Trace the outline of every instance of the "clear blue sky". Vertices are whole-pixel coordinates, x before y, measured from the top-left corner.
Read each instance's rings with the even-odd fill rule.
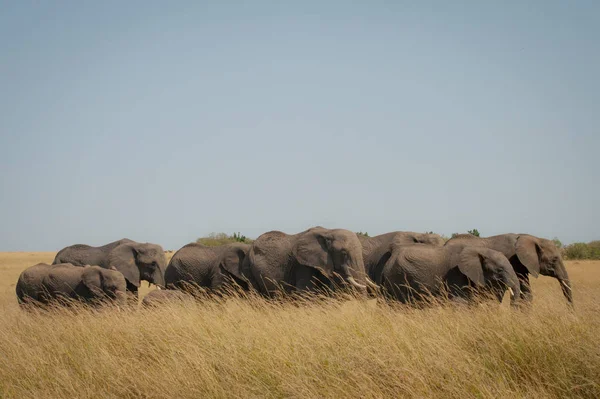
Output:
[[[600,40],[600,1],[520,1],[480,2],[375,1],[350,5],[347,1],[257,2],[45,1],[0,1],[0,250],[55,250],[74,243],[101,244],[124,237],[153,242],[174,250],[206,233],[239,231],[253,238],[273,228],[293,233],[314,225],[368,231],[371,235],[394,230],[433,231],[446,234],[477,228],[485,235],[521,231],[569,242],[600,238]]]

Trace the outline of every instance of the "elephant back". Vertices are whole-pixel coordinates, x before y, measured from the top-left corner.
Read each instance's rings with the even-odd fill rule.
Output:
[[[299,236],[304,233],[300,233],[294,236],[289,235],[280,231],[270,231],[259,236],[253,243],[250,248],[248,255],[252,264],[263,261],[269,263],[276,263],[283,264],[288,262],[288,258],[291,254],[293,237]]]
[[[204,287],[210,285],[212,269],[218,258],[220,251],[215,249],[219,247],[210,247],[195,243],[190,243],[178,250],[171,259],[165,271],[165,284],[168,286],[173,285],[177,286],[181,282],[193,282]]]
[[[136,242],[132,240],[125,238],[118,240],[104,245],[96,248],[100,249],[103,252],[107,253],[111,251],[117,247],[123,244],[136,244]]]
[[[76,244],[62,249],[56,256],[52,264],[60,264],[69,263],[75,266],[96,265],[107,268],[108,266],[108,262],[109,252],[101,247],[94,247],[83,244]]]
[[[59,293],[64,296],[72,298],[76,298],[81,284],[81,276],[85,268],[73,266],[72,264],[58,264],[52,266],[42,280],[42,289],[52,297]]]
[[[444,246],[459,245],[480,246],[484,246],[485,244],[482,238],[475,236],[471,234],[458,234],[453,237],[446,242]]]

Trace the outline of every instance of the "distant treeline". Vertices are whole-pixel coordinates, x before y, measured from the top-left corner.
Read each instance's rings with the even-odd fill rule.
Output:
[[[600,260],[600,240],[596,240],[588,243],[575,243],[562,247],[562,254],[565,259],[574,260]]]

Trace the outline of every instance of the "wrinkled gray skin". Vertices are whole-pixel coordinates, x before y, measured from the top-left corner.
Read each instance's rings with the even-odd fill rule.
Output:
[[[383,286],[386,291],[393,297],[405,303],[414,301],[418,301],[431,295],[435,297],[443,294],[445,288],[450,299],[457,300],[472,300],[475,293],[491,293],[501,302],[506,289],[511,288],[511,303],[515,305],[520,293],[520,288],[518,279],[513,269],[508,261],[500,252],[480,247],[460,246],[440,247],[420,244],[405,245],[395,245],[380,274],[375,276],[375,282]]]
[[[366,278],[362,254],[362,248],[356,234],[350,231],[341,229],[328,229],[321,227],[315,227],[292,236],[279,231],[273,231],[262,234],[251,246],[243,265],[243,274],[250,279],[257,290],[264,295],[271,296],[275,295],[283,290],[288,293],[300,291],[310,291],[325,287],[333,288],[337,286],[351,287],[363,293],[366,289]]]
[[[172,303],[180,302],[193,298],[187,294],[182,291],[176,290],[168,290],[158,289],[150,292],[143,298],[142,303],[142,307],[153,307],[160,306],[165,304]]]
[[[218,291],[229,282],[233,282],[245,289],[249,289],[247,279],[243,278],[241,267],[243,262],[247,255],[250,245],[242,243],[234,243],[213,247],[209,247],[194,242],[183,247],[175,253],[165,271],[165,282],[167,287],[183,289],[188,284],[194,285],[214,291]]]
[[[164,286],[164,272],[166,268],[166,257],[161,246],[148,243],[140,243],[127,239],[123,239],[98,247],[78,244],[67,247],[58,252],[53,263],[70,263],[76,266],[95,265],[108,269],[113,268],[123,274],[127,282],[127,289],[136,295],[142,279],[160,286]]]
[[[442,237],[436,234],[396,231],[372,237],[368,237],[361,235],[357,235],[362,245],[362,253],[367,275],[375,282],[375,275],[380,275],[383,267],[391,255],[392,249],[397,246],[411,245],[418,243],[435,246],[443,246],[444,244]]]
[[[21,273],[16,286],[16,293],[20,304],[47,304],[57,299],[71,299],[91,303],[98,303],[102,300],[109,300],[124,304],[126,300],[126,280],[120,272],[95,266],[80,267],[69,264],[62,264],[50,265],[41,263],[30,267]]]
[[[504,254],[511,264],[521,283],[521,298],[529,302],[533,300],[529,279],[529,273],[537,278],[539,274],[556,278],[560,283],[562,291],[568,302],[572,305],[573,301],[571,285],[567,272],[559,251],[552,241],[525,234],[505,234],[483,238],[467,234],[462,234],[448,241],[445,246],[461,245],[479,246],[496,250]]]

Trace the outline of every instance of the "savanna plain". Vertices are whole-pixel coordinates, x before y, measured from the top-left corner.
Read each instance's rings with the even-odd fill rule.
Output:
[[[242,397],[301,398],[465,397],[492,398],[600,397],[600,261],[566,261],[573,286],[575,306],[573,310],[568,307],[556,280],[545,277],[533,279],[534,303],[527,309],[511,310],[506,297],[503,304],[483,303],[473,306],[439,305],[416,309],[384,301],[338,297],[333,299],[316,298],[304,301],[268,301],[252,296],[248,298],[233,297],[214,301],[174,303],[151,309],[56,309],[49,312],[25,312],[20,309],[15,294],[15,284],[21,271],[35,263],[52,261],[55,253],[0,253],[0,398],[138,398],[238,398]],[[144,285],[141,296],[149,291]]]

